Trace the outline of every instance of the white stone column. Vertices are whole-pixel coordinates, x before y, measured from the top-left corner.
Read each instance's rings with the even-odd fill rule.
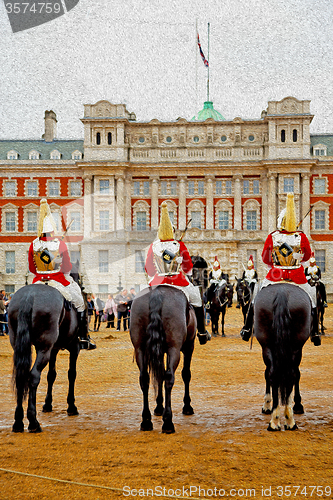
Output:
[[[215,177],[211,175],[207,176],[206,177],[206,229],[214,229],[214,210],[213,189],[213,181]]]
[[[186,218],[186,179],[187,179],[185,175],[180,175],[182,176],[178,176],[179,192],[179,214],[178,229],[183,230],[185,229],[187,223]]]
[[[236,174],[233,176],[234,184],[234,229],[239,230],[243,229],[242,228],[242,208],[241,201],[242,197],[241,188],[241,183],[242,175],[240,174]]]
[[[301,215],[301,219],[305,218],[304,219],[300,228],[310,237],[310,227],[311,215],[309,214],[304,218],[310,209],[310,173],[301,173],[302,181],[302,186],[301,190],[302,196]]]
[[[268,176],[269,179],[268,184],[268,231],[271,232],[276,229],[277,221],[277,211],[276,207],[277,199],[277,189],[276,185],[277,181],[277,173],[269,173]]]
[[[93,220],[93,216],[92,209],[93,211],[92,195],[93,197],[92,190],[92,175],[83,175],[84,183],[84,240],[90,239],[91,233],[94,229],[92,225]]]
[[[131,176],[126,176],[125,181],[125,230],[127,231],[131,231],[132,227],[132,223],[131,218],[132,214],[131,207],[131,202],[132,184],[132,180]]]
[[[120,230],[124,229],[124,209],[125,205],[124,192],[124,178],[123,174],[118,174],[115,176],[116,182],[116,225],[115,229]]]
[[[159,181],[159,177],[157,176],[152,176],[150,177],[151,185],[151,229],[153,230],[157,230],[158,228],[158,195]]]
[[[266,174],[262,174],[260,177],[261,188],[262,206],[262,220],[261,229],[268,233],[269,232],[268,201],[268,179]]]

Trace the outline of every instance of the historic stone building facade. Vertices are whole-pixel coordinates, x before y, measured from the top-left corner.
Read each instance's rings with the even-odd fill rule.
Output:
[[[45,113],[45,133],[42,139],[34,141],[0,140],[0,225],[0,286],[13,290],[32,280],[27,271],[27,249],[36,232],[37,215],[40,198],[46,197],[56,218],[60,234],[70,221],[74,220],[66,238],[74,261],[79,258],[87,289],[102,294],[115,291],[119,283],[127,287],[144,285],[147,281],[143,268],[147,247],[156,238],[161,203],[166,200],[178,237],[190,221],[184,240],[192,254],[200,254],[210,263],[216,254],[224,269],[233,278],[241,274],[250,254],[254,255],[260,277],[264,277],[266,270],[260,257],[266,235],[275,229],[277,215],[284,206],[287,192],[294,191],[299,221],[313,207],[310,215],[300,225],[309,237],[329,291],[333,294],[333,253],[330,246],[333,236],[332,207],[333,185],[333,135],[310,135],[310,125],[313,117],[310,112],[310,102],[288,97],[280,101],[270,101],[259,119],[226,121],[213,108],[212,103],[205,103],[205,121],[179,119],[172,122],[162,122],[156,119],[142,123],[120,103],[116,105],[106,101],[84,106],[84,141],[56,140],[56,115],[52,112]]]

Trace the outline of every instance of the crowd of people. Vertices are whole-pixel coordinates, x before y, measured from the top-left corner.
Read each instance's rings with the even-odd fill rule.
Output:
[[[1,290],[0,293],[0,336],[3,336],[8,335],[8,308],[11,298],[11,294],[6,294],[5,290]]]
[[[87,298],[88,304],[88,313],[89,331],[99,331],[102,320],[107,323],[106,328],[116,328],[117,332],[121,330],[121,325],[123,331],[129,330],[131,305],[136,294],[134,287],[129,290],[125,289],[121,290],[118,294],[109,294],[105,304],[99,297],[95,298],[94,294],[89,294]]]

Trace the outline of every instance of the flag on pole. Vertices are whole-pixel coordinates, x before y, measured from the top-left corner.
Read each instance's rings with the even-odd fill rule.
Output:
[[[198,32],[197,34],[197,41],[199,49],[200,54],[204,64],[207,67],[209,67],[209,63],[207,59],[206,59],[202,50],[200,41]]]

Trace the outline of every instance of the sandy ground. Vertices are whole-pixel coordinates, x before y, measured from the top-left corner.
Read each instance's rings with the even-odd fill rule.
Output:
[[[203,347],[196,343],[192,365],[191,396],[195,414],[191,416],[182,416],[183,385],[179,368],[172,396],[176,433],[168,436],[161,433],[161,417],[153,417],[154,428],[153,432],[140,432],[142,398],[129,333],[106,329],[104,324],[99,332],[94,335],[99,349],[80,353],[76,389],[76,401],[80,415],[68,418],[66,410],[68,353],[59,353],[57,368],[58,374],[54,389],[54,412],[45,415],[41,410],[46,391],[46,368],[38,392],[38,417],[43,429],[42,434],[15,434],[10,431],[14,418],[15,402],[11,388],[12,351],[7,337],[0,337],[0,500],[47,499],[53,500],[84,499],[94,500],[126,498],[271,498],[333,498],[333,455],[332,451],[333,425],[333,305],[328,308],[325,321],[327,330],[321,347],[314,347],[309,340],[303,351],[301,387],[305,414],[295,417],[299,430],[292,432],[266,432],[270,417],[261,414],[264,392],[264,367],[259,346],[255,339],[252,349],[239,338],[242,314],[233,306],[226,314],[226,338],[217,337]],[[154,393],[151,389],[151,409],[154,409]],[[10,471],[20,472],[28,475],[20,475]]]

